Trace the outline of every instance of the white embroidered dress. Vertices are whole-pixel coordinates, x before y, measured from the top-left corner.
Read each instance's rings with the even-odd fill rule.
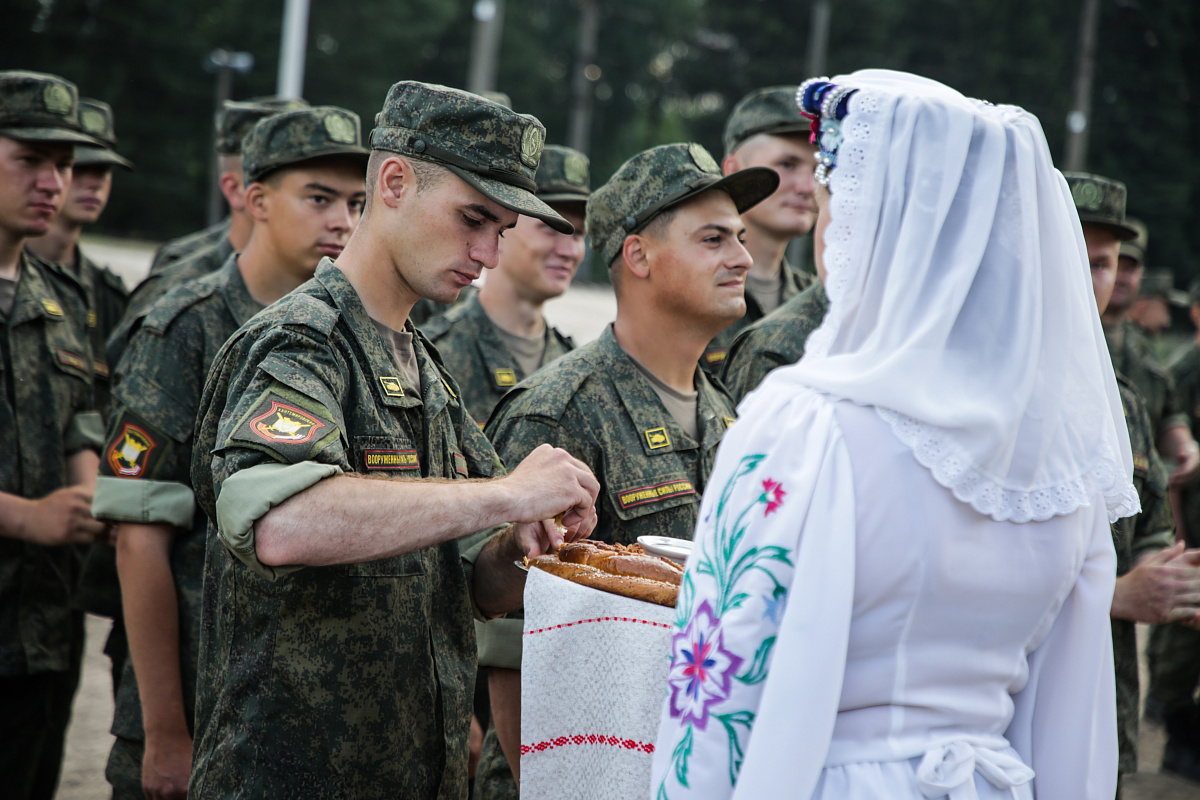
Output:
[[[775,371],[739,407],[739,422],[726,434],[705,498],[679,604],[650,796],[658,800],[689,798],[895,798],[1112,800],[1117,758],[1109,609],[1116,575],[1109,521],[1137,510],[1128,441],[1094,303],[1080,228],[1064,180],[1053,169],[1038,121],[1018,109],[986,106],[930,81],[892,72],[868,71],[833,80],[861,89],[851,100],[832,186],[832,212],[825,253],[831,309],[800,364]]]

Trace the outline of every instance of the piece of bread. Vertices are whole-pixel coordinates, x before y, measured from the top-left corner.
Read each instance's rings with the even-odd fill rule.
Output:
[[[548,554],[526,560],[527,566],[540,569],[589,587],[632,598],[670,607],[675,607],[683,569],[665,559],[636,552],[631,548],[597,542],[577,542],[563,546],[557,554]]]

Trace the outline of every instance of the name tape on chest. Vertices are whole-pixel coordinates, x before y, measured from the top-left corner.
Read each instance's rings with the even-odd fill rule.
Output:
[[[644,431],[649,449],[657,449],[672,446],[669,437],[664,426]]]
[[[1133,466],[1134,470],[1147,471],[1149,470],[1149,461],[1147,456],[1135,453],[1133,455]]]
[[[654,502],[662,501],[686,495],[692,495],[696,493],[693,483],[688,479],[671,481],[621,492],[618,496],[618,501],[622,509],[626,509]]]
[[[706,363],[711,366],[721,364],[726,358],[727,354],[727,350],[723,349],[716,349],[704,353],[703,357]]]
[[[110,444],[106,452],[106,460],[114,476],[126,478],[139,478],[145,473],[151,454],[157,447],[157,442],[143,427],[126,422]]]
[[[89,371],[90,364],[89,360],[78,354],[63,348],[56,348],[55,353],[58,360],[63,365],[85,372]]]
[[[463,477],[469,477],[469,474],[465,457],[460,453],[455,452],[453,455],[453,463],[455,471]]]
[[[416,450],[392,450],[370,449],[364,451],[364,462],[367,470],[419,470],[420,466],[418,454]]]

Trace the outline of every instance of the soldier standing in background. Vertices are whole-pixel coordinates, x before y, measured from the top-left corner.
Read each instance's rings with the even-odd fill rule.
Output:
[[[1200,571],[1196,552],[1182,553],[1182,547],[1174,545],[1174,526],[1167,498],[1168,474],[1153,445],[1152,425],[1141,398],[1131,382],[1118,372],[1116,376],[1128,431],[1133,460],[1133,482],[1139,496],[1141,513],[1120,519],[1111,528],[1117,559],[1117,579],[1110,609],[1116,689],[1119,759],[1118,798],[1124,776],[1137,771],[1137,750],[1140,701],[1136,623],[1158,623],[1195,616],[1195,603],[1200,600]],[[1115,234],[1092,226],[1084,231],[1091,272],[1092,285],[1099,313],[1103,315],[1116,280],[1120,243]]]
[[[73,580],[77,575],[77,555],[72,545],[93,543],[106,529],[91,517],[90,505],[102,435],[99,415],[91,409],[93,363],[85,326],[86,306],[72,287],[62,282],[51,267],[24,249],[26,239],[46,234],[70,184],[74,144],[97,145],[80,127],[76,86],[56,76],[22,71],[0,72],[0,454],[0,608],[0,774],[6,799],[52,799],[58,780],[66,725],[79,673],[78,615],[72,613]]]
[[[501,398],[517,383],[574,348],[572,340],[548,324],[542,311],[545,302],[566,292],[584,255],[584,211],[589,192],[587,157],[567,147],[546,146],[536,176],[537,196],[575,226],[572,234],[559,233],[540,220],[525,216],[501,239],[498,267],[490,273],[478,293],[421,328],[437,349],[445,365],[458,382],[468,411],[482,427]]]
[[[743,242],[742,214],[772,194],[779,184],[779,175],[769,168],[748,168],[723,177],[713,157],[699,144],[673,144],[652,148],[630,159],[587,202],[587,228],[593,247],[608,266],[617,301],[617,319],[597,340],[570,353],[517,386],[498,405],[485,431],[505,463],[515,463],[546,442],[565,449],[590,467],[601,484],[595,540],[628,544],[647,534],[692,538],[701,496],[721,438],[734,419],[733,403],[697,364],[710,339],[745,313],[744,280],[752,262]],[[481,663],[487,663],[494,724],[486,735],[476,794],[486,800],[515,797],[520,743],[520,619],[507,619],[484,624],[479,630]]]
[[[754,262],[746,277],[745,295],[746,313],[742,318],[719,333],[704,351],[703,364],[712,374],[719,374],[728,349],[740,331],[790,300],[815,282],[815,277],[787,263],[784,252],[791,239],[808,234],[816,219],[817,211],[813,195],[816,146],[810,143],[810,121],[800,116],[795,100],[796,85],[764,88],[754,91],[738,102],[727,120],[724,133],[725,156],[720,167],[725,175],[751,167],[768,167],[779,173],[780,181],[777,191],[742,216],[746,228],[745,245]]]
[[[1129,314],[1130,320],[1146,338],[1148,351],[1161,365],[1167,362],[1162,335],[1171,325],[1171,307],[1185,309],[1189,307],[1188,294],[1175,288],[1175,273],[1169,269],[1153,269],[1145,271],[1141,284],[1138,298]]]
[[[227,101],[217,119],[216,145],[221,169],[220,186],[231,208],[228,229],[214,242],[206,244],[203,235],[191,240],[193,249],[184,250],[189,237],[173,243],[156,257],[149,276],[135,288],[123,318],[107,342],[107,357],[110,364],[117,364],[131,335],[145,314],[156,301],[174,287],[216,271],[223,265],[230,255],[243,249],[250,235],[252,221],[246,211],[244,199],[245,191],[241,150],[243,138],[258,121],[276,113],[307,107],[307,102],[296,100],[281,100],[261,103]]]
[[[1114,369],[1132,382],[1145,404],[1153,426],[1155,446],[1171,470],[1170,483],[1174,486],[1193,479],[1200,470],[1200,447],[1192,437],[1185,414],[1175,395],[1175,385],[1169,374],[1153,359],[1145,345],[1145,338],[1126,317],[1125,313],[1135,299],[1141,279],[1141,267],[1123,273],[1118,271],[1114,284],[1113,298],[1126,304],[1117,308],[1112,301],[1102,320]],[[1134,239],[1139,232],[1125,221],[1126,188],[1124,184],[1101,176],[1082,173],[1065,173],[1089,247]]]
[[[185,797],[191,764],[196,674],[207,519],[196,511],[190,478],[193,426],[208,368],[225,340],[254,314],[310,278],[321,258],[339,254],[358,222],[364,197],[365,164],[370,151],[362,146],[358,116],[341,108],[320,107],[274,115],[259,122],[245,139],[246,208],[255,223],[244,253],[231,255],[219,271],[172,290],[150,310],[116,368],[115,408],[111,418],[93,506],[95,517],[118,524],[117,555],[133,660],[121,678],[113,728],[116,737],[105,772],[116,800]]]
[[[1195,699],[1200,680],[1200,631],[1191,626],[1175,623],[1155,628],[1149,651],[1150,681],[1147,706],[1160,714],[1168,736],[1163,753],[1161,769],[1177,773],[1194,781],[1200,781],[1200,708]],[[1179,399],[1188,416],[1193,435],[1200,435],[1200,283],[1196,283],[1189,294],[1191,319],[1197,330],[1195,338],[1170,366],[1169,370],[1176,383]],[[1200,548],[1200,481],[1194,480],[1180,488],[1180,504],[1182,519],[1183,539],[1189,548]]]
[[[88,330],[93,360],[93,385],[96,408],[103,417],[108,412],[110,367],[105,358],[105,342],[122,317],[128,298],[124,283],[110,270],[95,263],[80,249],[78,243],[83,227],[96,223],[106,207],[111,192],[114,166],[131,171],[131,163],[115,152],[116,140],[111,108],[105,102],[80,99],[80,121],[85,131],[104,146],[76,145],[73,175],[61,211],[54,219],[46,235],[28,240],[27,248],[56,267],[61,278],[76,289],[86,306],[86,318],[78,322]],[[84,557],[74,608],[111,619],[113,624],[103,650],[111,660],[113,695],[128,653],[122,616],[113,548],[107,541],[89,546]]]

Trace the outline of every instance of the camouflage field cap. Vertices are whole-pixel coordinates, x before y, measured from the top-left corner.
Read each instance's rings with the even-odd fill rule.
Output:
[[[493,201],[507,209],[540,219],[562,233],[574,232],[571,224],[538,198],[535,177],[545,141],[545,128],[535,117],[518,113],[471,93],[443,86],[404,80],[391,87],[370,137],[370,147],[441,164]]]
[[[99,140],[103,147],[95,147],[87,145],[75,145],[75,166],[102,165],[119,166],[127,170],[133,170],[133,164],[115,152],[117,141],[115,136],[112,109],[108,104],[98,100],[82,97],[79,102],[79,111],[81,124],[85,132]]]
[[[329,156],[346,156],[361,159],[364,170],[370,153],[362,144],[360,118],[349,110],[332,106],[319,106],[275,114],[259,120],[245,137],[242,148],[243,170],[247,184],[258,181],[275,170],[307,160]]]
[[[1121,242],[1119,256],[1133,258],[1140,266],[1145,263],[1148,244],[1148,231],[1146,225],[1140,220],[1130,217],[1126,217],[1126,223],[1137,232],[1137,236],[1130,240]]]
[[[263,97],[245,101],[226,101],[217,113],[215,121],[215,151],[220,155],[239,155],[242,151],[243,140],[256,123],[266,117],[277,113],[308,108],[309,104],[305,100],[271,97]]]
[[[1123,183],[1090,173],[1063,172],[1064,176],[1067,180],[1081,223],[1094,225],[1108,229],[1121,241],[1133,240],[1137,235],[1137,230],[1127,223],[1125,216],[1127,190]]]
[[[1155,269],[1146,271],[1143,276],[1139,291],[1139,297],[1146,298],[1160,298],[1172,305],[1185,308],[1189,303],[1189,294],[1176,289],[1173,270],[1167,269]]]
[[[511,98],[507,93],[493,90],[488,90],[479,93],[479,95],[492,102],[510,109],[512,108],[512,103]]]
[[[97,140],[83,132],[79,117],[78,91],[74,84],[58,76],[22,70],[0,71],[0,135],[23,141],[48,141],[97,145]]]
[[[705,148],[695,143],[678,143],[657,146],[636,155],[623,164],[609,180],[592,194],[587,203],[586,224],[593,248],[603,257],[606,266],[611,264],[620,251],[627,236],[641,231],[661,212],[711,189],[722,189],[730,195],[740,215],[772,194],[780,182],[779,174],[767,167],[753,167],[722,176],[717,162]]]
[[[572,148],[556,145],[546,145],[543,150],[540,163],[536,174],[537,196],[544,201],[550,203],[578,202],[585,203],[591,194],[589,175],[589,159],[581,152]]]
[[[723,137],[726,155],[730,154],[747,139],[760,133],[778,134],[803,132],[808,133],[811,128],[811,121],[801,116],[796,103],[797,85],[789,85],[762,88],[754,91],[744,97],[735,105],[726,122]]]

